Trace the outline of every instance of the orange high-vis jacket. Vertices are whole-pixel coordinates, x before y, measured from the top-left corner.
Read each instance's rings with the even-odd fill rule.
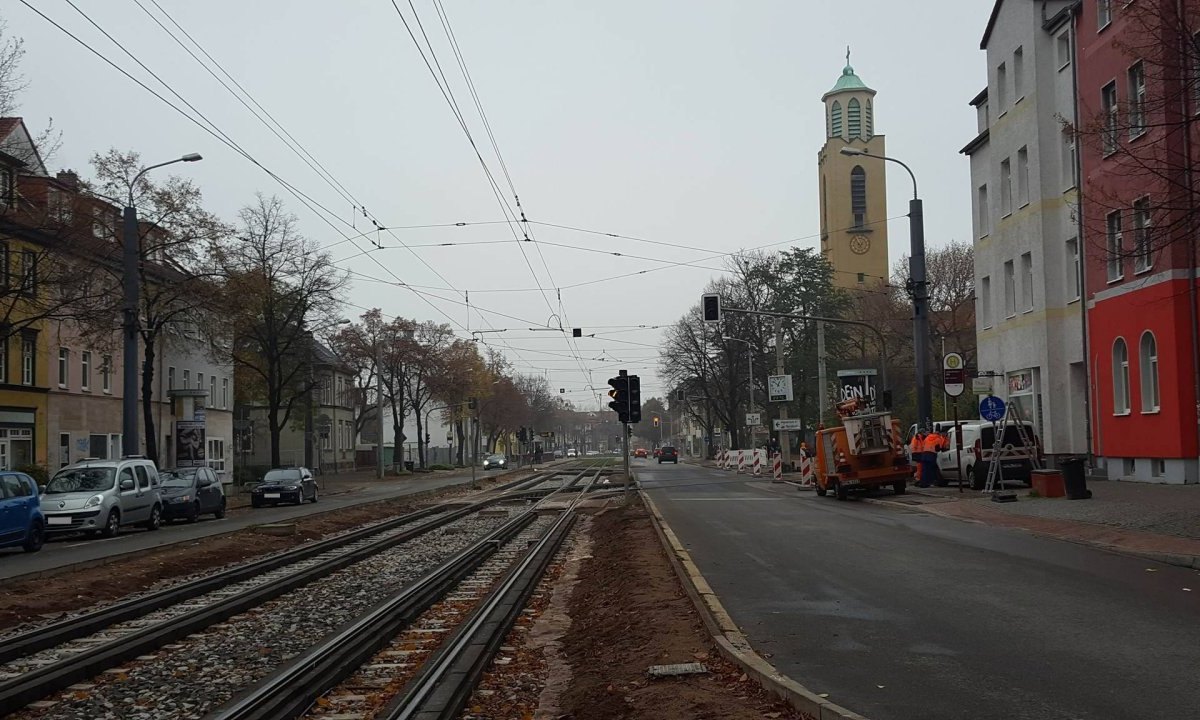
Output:
[[[919,433],[914,435],[910,443],[910,448],[913,453],[918,453],[923,452],[923,441]]]
[[[923,447],[925,453],[934,452],[939,451],[944,443],[944,440],[940,434],[936,432],[931,432],[926,436]]]

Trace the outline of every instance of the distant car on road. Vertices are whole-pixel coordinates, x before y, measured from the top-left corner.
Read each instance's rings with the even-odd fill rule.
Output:
[[[644,448],[637,448],[634,452],[634,458],[647,458],[648,456],[647,450]]]
[[[483,461],[483,469],[503,469],[507,467],[507,458],[502,454],[493,454],[486,457]]]
[[[163,518],[168,520],[185,519],[190,522],[196,522],[201,514],[213,514],[218,520],[226,515],[226,500],[222,486],[216,474],[210,467],[189,467],[187,468],[167,469],[160,471],[160,492],[164,506]]]
[[[676,448],[672,446],[663,446],[657,453],[659,464],[666,462],[671,462],[678,465],[678,454]]]
[[[579,452],[574,448],[568,448],[566,451],[566,457],[570,458],[577,457]]]
[[[564,453],[562,449],[557,449],[553,451],[552,456],[555,459],[561,459],[564,457]]]
[[[315,479],[309,469],[301,467],[271,469],[265,474],[263,482],[253,488],[251,498],[251,505],[255,508],[283,503],[300,504],[306,500],[316,503],[318,499],[318,491]]]
[[[35,552],[41,549],[45,536],[45,522],[40,506],[37,486],[31,477],[23,473],[5,472],[0,475],[0,547],[20,546],[27,552]]]
[[[659,448],[655,448],[653,451],[653,456],[656,458],[660,457],[661,455],[662,448],[660,446]]]
[[[597,456],[601,453],[597,450],[589,450],[584,453],[588,456]]]
[[[122,526],[139,525],[149,530],[157,530],[161,525],[162,509],[157,468],[152,461],[137,456],[115,460],[87,459],[60,469],[47,484],[41,497],[41,508],[46,520],[47,533],[88,531],[98,532],[107,537],[114,537]]]

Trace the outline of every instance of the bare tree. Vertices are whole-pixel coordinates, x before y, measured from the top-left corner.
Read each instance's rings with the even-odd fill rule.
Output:
[[[241,210],[239,240],[220,248],[221,266],[227,278],[224,289],[227,314],[223,319],[232,330],[234,364],[254,379],[265,397],[255,399],[265,403],[270,436],[272,465],[278,466],[281,460],[280,437],[294,410],[301,406],[313,386],[309,373],[313,352],[313,332],[330,325],[338,312],[347,277],[333,265],[330,255],[299,233],[297,217],[287,212],[279,198],[258,196],[256,203]]]

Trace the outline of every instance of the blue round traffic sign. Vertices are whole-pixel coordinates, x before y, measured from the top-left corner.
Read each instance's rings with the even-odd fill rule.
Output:
[[[1004,417],[1006,408],[1005,403],[1002,399],[994,396],[988,396],[981,399],[979,406],[980,417],[984,420],[991,422],[996,422],[1000,420]]]

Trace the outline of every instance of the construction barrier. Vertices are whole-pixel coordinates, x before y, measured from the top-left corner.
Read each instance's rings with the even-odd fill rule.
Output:
[[[745,455],[746,451],[744,450],[737,450],[737,468],[736,472],[740,474],[744,473],[745,469],[746,459]]]
[[[762,464],[763,460],[762,455],[765,452],[757,449],[753,451],[753,477],[761,477],[762,471]]]
[[[782,461],[780,453],[775,453],[773,457],[773,482],[782,482]]]
[[[811,457],[801,457],[799,464],[799,468],[801,476],[801,486],[805,488],[809,488],[813,487],[815,475],[815,463]]]

